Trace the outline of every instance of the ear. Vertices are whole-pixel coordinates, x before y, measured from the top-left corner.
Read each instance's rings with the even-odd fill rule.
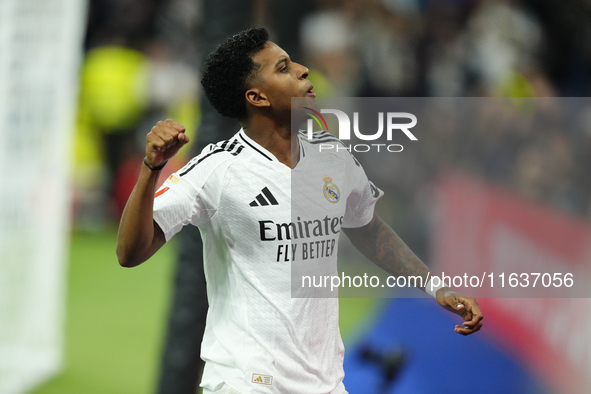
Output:
[[[248,103],[256,107],[267,107],[271,105],[265,93],[262,93],[258,88],[254,88],[246,91],[245,96],[247,103]]]

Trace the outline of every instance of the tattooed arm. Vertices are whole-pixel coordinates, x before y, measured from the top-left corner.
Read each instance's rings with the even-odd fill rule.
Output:
[[[403,276],[408,278],[412,276],[422,276],[421,289],[425,290],[427,278],[432,276],[428,268],[410,249],[391,227],[384,222],[376,213],[367,225],[360,228],[343,229],[347,236],[356,248],[374,263],[393,276]],[[463,326],[456,325],[454,331],[463,335],[468,335],[478,331],[482,325],[482,314],[475,299],[459,293],[448,287],[444,287],[438,290],[436,295],[438,303],[448,311],[455,313],[464,318]]]
[[[421,284],[426,285],[427,277],[430,271],[424,263],[413,253],[399,236],[375,213],[372,219],[367,225],[360,228],[349,228],[343,229],[347,236],[356,248],[374,263],[393,276],[418,276],[422,277]],[[426,290],[422,286],[421,290]]]

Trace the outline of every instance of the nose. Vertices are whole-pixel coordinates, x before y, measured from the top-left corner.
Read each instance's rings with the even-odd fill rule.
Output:
[[[308,68],[300,64],[296,64],[299,66],[298,77],[298,79],[307,79],[309,72]]]

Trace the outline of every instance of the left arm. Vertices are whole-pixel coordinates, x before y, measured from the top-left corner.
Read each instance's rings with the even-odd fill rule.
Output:
[[[358,228],[351,228],[343,229],[347,236],[356,248],[374,263],[393,276],[416,277],[422,277],[420,289],[425,290],[427,278],[432,276],[428,268],[410,249],[391,227],[384,222],[375,212],[372,220],[365,226]],[[448,287],[437,290],[436,296],[438,303],[449,311],[455,313],[464,318],[463,326],[456,325],[454,332],[464,335],[469,335],[480,330],[482,326],[482,314],[475,299],[459,293]]]

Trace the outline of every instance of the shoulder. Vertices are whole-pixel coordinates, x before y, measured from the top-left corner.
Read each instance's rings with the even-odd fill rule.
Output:
[[[350,164],[355,164],[355,166],[360,167],[360,164],[350,151],[350,146],[345,144],[345,143],[336,137],[324,130],[312,133],[312,139],[309,139],[307,133],[301,129],[298,134],[298,135],[304,150],[308,150],[314,154],[316,153],[322,155],[323,158],[330,157],[338,158]]]
[[[299,130],[298,134],[300,138],[304,140],[310,144],[319,144],[325,142],[333,142],[338,143],[344,146],[344,143],[336,137],[324,130],[319,131],[312,133],[312,139],[308,139],[308,135],[306,131],[302,130]]]
[[[179,178],[188,180],[196,178],[210,177],[213,173],[223,171],[231,165],[245,156],[243,143],[240,142],[236,136],[207,146],[206,146],[200,154],[192,159],[181,169],[177,173]]]

